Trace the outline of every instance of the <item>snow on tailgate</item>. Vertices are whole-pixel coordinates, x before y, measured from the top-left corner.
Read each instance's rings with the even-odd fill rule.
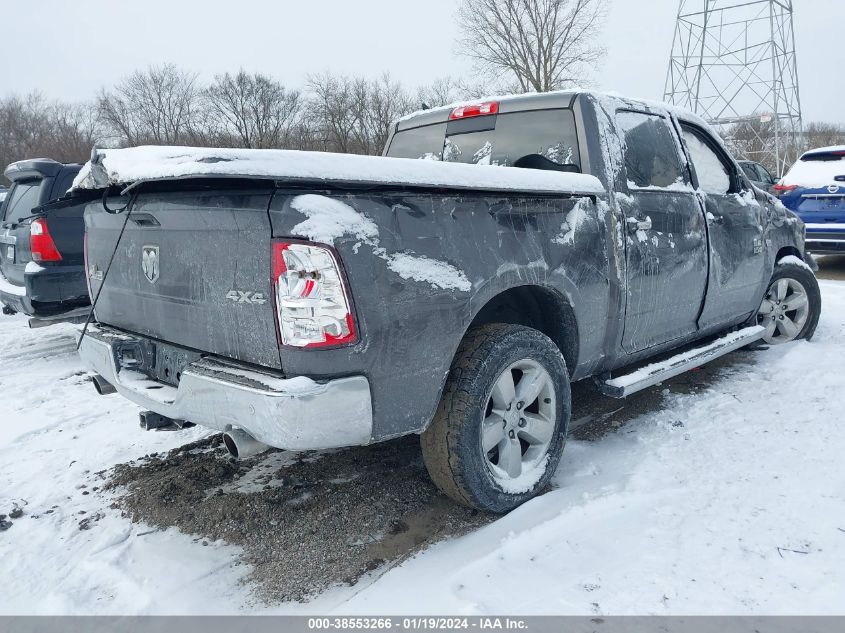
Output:
[[[74,181],[72,189],[99,189],[118,184],[129,184],[137,181],[194,177],[230,176],[270,178],[297,181],[345,182],[445,187],[491,190],[597,194],[605,191],[598,179],[590,175],[490,166],[438,162],[409,159],[289,150],[220,149],[154,146],[142,146],[128,149],[99,150],[97,165],[87,162]]]

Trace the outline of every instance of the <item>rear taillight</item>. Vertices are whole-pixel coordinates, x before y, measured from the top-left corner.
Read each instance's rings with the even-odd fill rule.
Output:
[[[453,109],[450,115],[449,119],[454,120],[482,116],[493,115],[498,113],[499,103],[494,101],[469,104],[460,106]]]
[[[282,344],[302,348],[336,346],[354,343],[357,339],[352,310],[352,304],[338,260],[329,248],[309,243],[295,242],[278,242],[273,244],[273,281],[275,296],[276,317]]]
[[[778,195],[783,195],[787,193],[791,192],[797,189],[799,185],[793,185],[775,184],[772,188],[774,192]]]
[[[32,260],[36,262],[61,261],[62,257],[55,244],[47,226],[47,222],[45,218],[40,218],[32,221],[30,228],[30,243]]]

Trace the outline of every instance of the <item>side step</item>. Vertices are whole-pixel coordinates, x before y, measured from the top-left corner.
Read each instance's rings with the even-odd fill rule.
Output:
[[[713,360],[762,338],[765,328],[755,325],[728,334],[707,345],[680,353],[665,360],[645,366],[629,374],[610,379],[597,381],[598,390],[605,395],[616,398],[623,398]]]

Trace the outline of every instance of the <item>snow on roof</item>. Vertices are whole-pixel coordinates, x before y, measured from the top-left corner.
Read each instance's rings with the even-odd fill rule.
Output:
[[[831,146],[811,149],[805,152],[802,156],[802,159],[804,156],[824,153],[845,152],[845,145],[838,146]]]
[[[440,112],[450,112],[457,107],[492,101],[503,102],[523,99],[528,100],[534,97],[545,97],[552,95],[570,96],[578,94],[592,97],[598,101],[610,99],[643,104],[653,108],[661,109],[673,114],[677,117],[691,121],[706,127],[710,127],[704,119],[683,107],[657,100],[628,96],[612,91],[601,91],[577,88],[571,88],[562,90],[539,93],[530,93],[503,95],[491,95],[480,98],[460,101],[424,110],[419,110],[400,117],[396,122],[403,122],[421,115],[429,115]]]
[[[127,185],[138,181],[176,179],[194,177],[246,177],[269,178],[286,181],[382,184],[506,191],[597,194],[605,191],[598,179],[589,175],[573,173],[371,156],[288,150],[222,149],[159,146],[143,146],[132,148],[99,150],[97,164],[86,163],[73,182],[72,189],[101,189],[114,185]]]

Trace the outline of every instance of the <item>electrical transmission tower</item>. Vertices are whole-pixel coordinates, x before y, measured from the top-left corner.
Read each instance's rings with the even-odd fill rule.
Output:
[[[793,26],[793,0],[680,0],[673,46],[665,88],[665,100],[693,111],[719,129],[731,149],[742,157],[760,162],[780,175],[796,160],[802,148],[803,134]]]

